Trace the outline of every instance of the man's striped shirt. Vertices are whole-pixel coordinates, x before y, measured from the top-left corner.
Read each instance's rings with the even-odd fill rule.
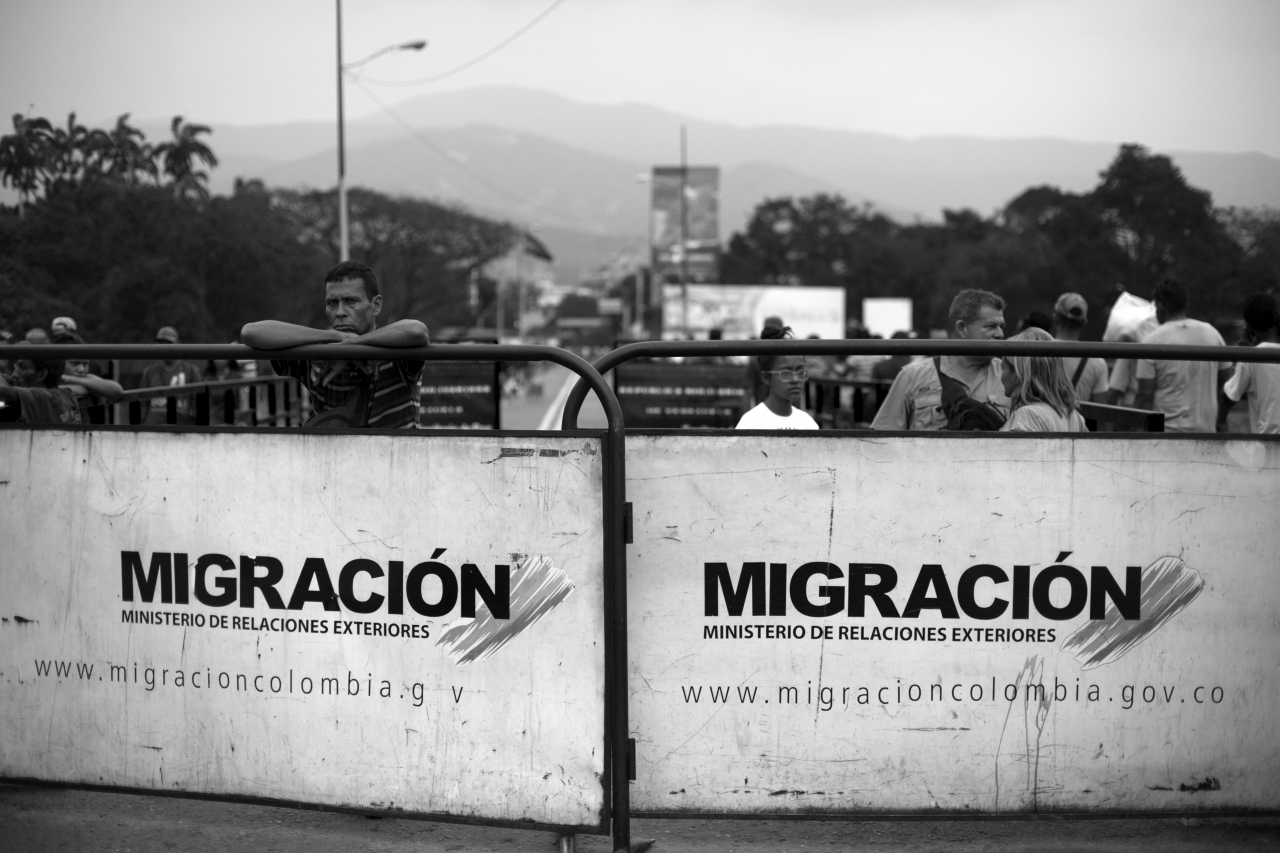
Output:
[[[314,410],[318,414],[347,402],[358,390],[361,384],[377,377],[367,427],[381,429],[417,429],[419,425],[419,379],[424,362],[419,360],[389,360],[377,362],[348,361],[332,379],[324,381],[335,363],[330,361],[271,361],[277,374],[294,378],[303,384],[311,394]]]

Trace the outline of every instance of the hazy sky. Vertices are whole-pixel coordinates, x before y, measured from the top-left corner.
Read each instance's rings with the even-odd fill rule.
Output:
[[[641,102],[699,117],[745,125],[785,123],[882,132],[898,135],[1049,136],[1100,142],[1136,141],[1160,149],[1280,152],[1280,2],[1273,0],[741,0],[567,0],[526,34],[486,61],[441,81],[417,87],[377,89],[391,103],[424,93],[494,85],[520,85],[597,103]],[[63,119],[71,109],[93,124],[127,111],[137,119],[177,115],[212,125],[334,119],[334,5],[332,0],[4,0],[0,9],[0,101],[6,132],[14,111]],[[551,0],[346,0],[343,8],[348,62],[393,42],[428,38],[427,51],[386,56],[365,67],[368,77],[405,81],[440,74],[489,50],[551,6]],[[348,116],[372,114],[376,109],[355,86],[348,86]]]

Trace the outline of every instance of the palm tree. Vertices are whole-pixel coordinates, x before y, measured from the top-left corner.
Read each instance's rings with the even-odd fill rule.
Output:
[[[136,184],[140,173],[148,175],[154,179],[158,173],[152,148],[146,141],[142,131],[128,124],[129,113],[118,116],[115,127],[109,131],[93,131],[93,155],[91,167],[94,172],[109,179],[121,180],[130,185]]]
[[[66,127],[53,129],[49,137],[46,168],[48,172],[44,188],[46,196],[55,189],[79,184],[84,176],[91,149],[95,142],[94,135],[84,126],[76,122],[76,116],[73,112],[68,115]]]
[[[49,122],[42,118],[28,119],[20,114],[13,114],[14,133],[0,138],[0,184],[11,186],[19,193],[19,214],[21,215],[28,199],[35,193],[47,171],[50,139],[52,128]]]
[[[152,154],[161,164],[163,172],[171,178],[176,196],[193,196],[205,199],[208,194],[202,183],[208,180],[207,172],[195,168],[197,159],[210,167],[216,167],[218,162],[211,149],[198,138],[202,134],[212,133],[211,127],[184,123],[181,116],[174,116],[171,125],[173,139],[156,146]]]

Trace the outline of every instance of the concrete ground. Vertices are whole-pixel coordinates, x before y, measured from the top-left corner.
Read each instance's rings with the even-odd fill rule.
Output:
[[[438,853],[457,851],[555,851],[556,837],[553,833],[396,819],[371,819],[363,816],[184,799],[0,784],[0,851],[72,851],[94,853],[111,851],[217,853],[242,850],[257,853],[346,853],[351,850]],[[1195,822],[1178,819],[966,821],[890,821],[633,820],[633,839],[654,839],[654,852],[703,851],[911,851],[1122,851],[1168,853],[1280,849],[1280,818],[1206,818]],[[579,836],[578,849],[584,853],[605,853],[611,848],[608,837]]]

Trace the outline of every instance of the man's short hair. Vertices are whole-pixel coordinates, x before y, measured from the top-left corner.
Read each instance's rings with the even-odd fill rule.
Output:
[[[1265,334],[1280,326],[1280,308],[1274,295],[1264,292],[1259,292],[1251,295],[1245,299],[1242,312],[1244,321],[1249,328],[1258,333]]]
[[[976,321],[983,306],[989,306],[996,310],[1003,311],[1005,307],[1005,302],[999,295],[985,290],[977,289],[965,289],[957,293],[950,306],[948,314],[948,334],[953,333],[958,322],[963,321],[968,324]]]
[[[31,362],[35,371],[45,370],[44,387],[51,388],[57,387],[65,371],[65,362],[60,359],[41,359],[35,354],[40,351],[34,348],[42,345],[23,341],[14,345],[23,347],[23,349],[13,351],[12,360],[26,360]]]
[[[1179,280],[1171,276],[1166,276],[1156,285],[1153,295],[1153,302],[1164,309],[1166,313],[1175,314],[1185,312],[1188,306],[1189,296],[1187,287]]]
[[[325,284],[353,279],[357,279],[362,282],[367,298],[371,300],[380,293],[376,275],[369,265],[356,261],[344,261],[329,271],[324,280]]]

